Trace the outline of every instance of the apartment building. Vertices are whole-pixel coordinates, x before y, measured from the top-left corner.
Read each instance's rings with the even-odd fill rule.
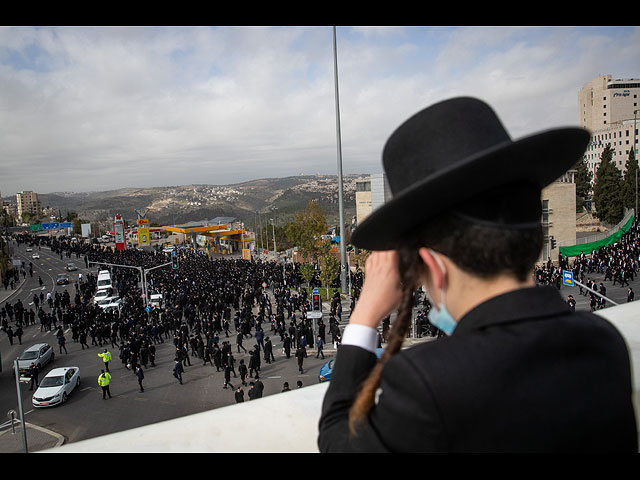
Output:
[[[37,215],[39,216],[41,208],[39,199],[37,193],[30,191],[24,191],[16,194],[16,198],[17,210],[18,217],[22,217],[22,213],[26,212]]]
[[[631,151],[635,146],[637,159],[638,143],[637,117],[640,113],[638,109],[638,97],[640,93],[640,79],[612,79],[612,75],[602,75],[588,83],[578,92],[579,114],[580,125],[591,132],[591,141],[585,153],[585,157],[589,169],[594,175],[598,168],[602,152],[607,145],[611,145],[613,152],[613,161],[623,173],[626,162]]]

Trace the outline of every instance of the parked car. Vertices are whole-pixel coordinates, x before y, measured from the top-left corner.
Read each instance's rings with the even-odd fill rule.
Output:
[[[53,349],[48,343],[41,343],[33,345],[25,350],[18,358],[18,369],[20,377],[28,377],[28,371],[32,364],[36,364],[40,367],[40,371],[46,365],[54,360],[55,356]]]
[[[65,268],[68,271],[76,271],[77,269],[77,268],[74,263],[68,263]]]
[[[56,284],[59,285],[66,285],[70,283],[69,278],[70,277],[66,274],[58,274],[56,281]]]
[[[78,367],[62,367],[51,370],[41,381],[39,386],[33,395],[32,400],[33,407],[47,407],[65,403],[71,393],[80,383],[80,371]]]
[[[334,368],[335,364],[335,359],[332,359],[327,362],[320,368],[319,377],[318,376],[319,382],[323,382],[330,381],[331,379],[332,372]],[[376,348],[376,357],[380,358],[385,348]]]

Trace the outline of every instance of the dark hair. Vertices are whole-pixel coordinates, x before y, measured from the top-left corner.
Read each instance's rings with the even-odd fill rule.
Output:
[[[403,295],[397,316],[392,324],[386,348],[367,378],[363,382],[349,413],[349,427],[352,435],[355,435],[357,425],[368,413],[373,405],[383,369],[387,361],[399,351],[410,327],[415,289],[420,286],[425,266],[417,251],[424,246],[429,247],[445,255],[463,271],[484,279],[489,279],[501,274],[510,274],[522,282],[531,274],[542,248],[543,235],[541,224],[507,227],[500,225],[473,221],[465,216],[455,215],[450,213],[430,220],[427,226],[406,237],[404,243],[397,246],[399,270]]]

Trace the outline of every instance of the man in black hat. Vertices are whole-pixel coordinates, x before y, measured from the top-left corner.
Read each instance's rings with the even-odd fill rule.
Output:
[[[573,312],[554,286],[535,286],[533,270],[542,248],[541,189],[564,174],[583,155],[590,134],[579,128],[554,129],[513,142],[489,105],[474,98],[457,98],[435,104],[410,118],[394,132],[385,145],[382,161],[394,198],[366,218],[351,235],[353,245],[373,251],[366,263],[366,277],[338,352],[320,417],[318,445],[322,452],[337,451],[519,452],[594,451],[637,452],[638,447],[628,349],[620,333],[601,317],[585,312]],[[432,305],[427,319],[444,334],[439,339],[401,350],[411,322],[415,289],[424,286]],[[379,361],[375,353],[377,328],[382,320],[397,309],[385,350]]]

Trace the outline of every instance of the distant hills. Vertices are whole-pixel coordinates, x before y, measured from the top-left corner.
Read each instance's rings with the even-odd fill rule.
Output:
[[[266,178],[230,185],[189,185],[143,188],[128,188],[98,192],[79,193],[59,192],[39,195],[41,206],[59,209],[63,217],[70,211],[76,212],[79,218],[93,222],[112,220],[116,214],[122,215],[124,219],[133,222],[137,218],[136,209],[149,208],[147,216],[151,222],[166,225],[213,219],[218,216],[235,217],[245,222],[250,229],[261,218],[265,225],[274,215],[278,225],[283,225],[292,218],[295,213],[304,209],[309,200],[316,200],[327,216],[329,225],[337,224],[339,219],[338,200],[338,175],[300,175],[283,178]],[[349,222],[355,213],[355,192],[356,181],[368,178],[368,174],[356,175],[343,175],[345,222]]]

